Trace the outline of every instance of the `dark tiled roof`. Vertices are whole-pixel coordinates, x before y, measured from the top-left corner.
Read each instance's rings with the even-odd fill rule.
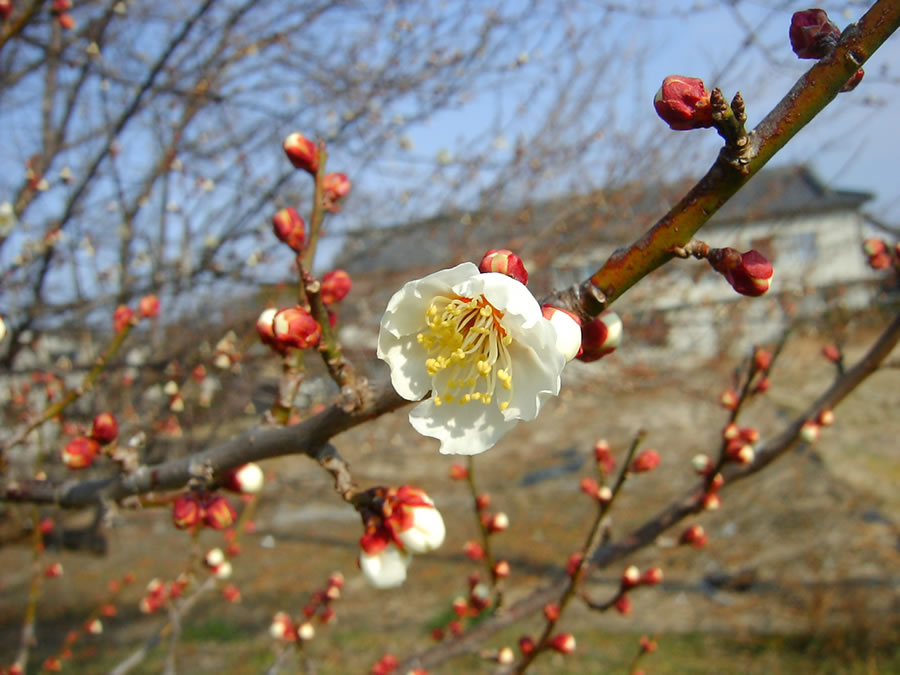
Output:
[[[689,184],[648,186],[635,184],[597,192],[544,201],[517,209],[441,214],[425,221],[392,227],[349,233],[337,265],[356,275],[416,268],[437,269],[479,256],[490,248],[510,248],[522,256],[540,263],[548,262],[551,247],[554,255],[601,243],[626,244],[644,231],[684,194]],[[765,170],[756,176],[711,219],[710,226],[840,210],[855,210],[872,197],[869,193],[830,189],[803,165]]]

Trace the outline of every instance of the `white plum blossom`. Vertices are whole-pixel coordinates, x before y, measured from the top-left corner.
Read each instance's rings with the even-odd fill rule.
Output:
[[[362,573],[373,586],[380,589],[397,587],[403,584],[407,575],[407,568],[413,559],[411,554],[398,548],[395,544],[390,543],[376,552],[368,553],[364,550],[360,550],[359,563]]]
[[[520,420],[534,420],[546,399],[559,393],[560,375],[567,359],[557,350],[557,332],[543,315],[540,305],[523,284],[501,273],[480,273],[473,263],[465,263],[408,283],[390,299],[381,324],[376,354],[390,365],[392,384],[399,395],[409,400],[422,400],[430,391],[433,395],[410,411],[409,420],[418,433],[439,439],[443,454],[477,454],[491,447]]]

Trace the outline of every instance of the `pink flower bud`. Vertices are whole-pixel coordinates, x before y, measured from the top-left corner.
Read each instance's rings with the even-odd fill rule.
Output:
[[[771,383],[768,377],[761,377],[753,389],[753,392],[757,394],[762,394],[766,392],[770,389]]]
[[[638,585],[640,581],[641,575],[640,571],[635,565],[629,565],[624,571],[620,580],[620,584],[623,589],[629,589]]]
[[[204,520],[204,508],[197,496],[192,492],[186,492],[179,495],[173,502],[172,516],[175,527],[179,529],[189,529],[197,526]]]
[[[712,267],[718,272],[723,275],[730,285],[740,294],[751,297],[756,297],[764,294],[769,288],[774,271],[770,262],[756,250],[752,250],[742,253],[733,248],[711,249],[707,259]]]
[[[75,19],[71,14],[67,13],[60,13],[57,18],[58,23],[62,30],[66,30],[66,31],[74,29],[76,27],[77,23]],[[112,147],[110,150],[112,151]]]
[[[533,652],[535,647],[534,640],[528,636],[524,636],[518,639],[518,644],[520,651],[523,655],[527,655]]]
[[[543,609],[543,613],[548,622],[554,622],[558,620],[560,615],[560,609],[558,605],[554,603],[547,603]]]
[[[236,512],[226,497],[219,495],[214,495],[205,504],[205,512],[203,520],[206,525],[211,528],[217,530],[223,530],[231,526],[234,522],[236,518]]]
[[[707,536],[702,526],[698,525],[691,525],[685,530],[683,532],[680,538],[680,543],[693,546],[697,548],[705,547],[708,541]]]
[[[323,193],[324,198],[329,202],[335,202],[343,198],[349,194],[351,187],[351,183],[345,173],[329,173],[324,177],[322,185]]]
[[[821,428],[815,421],[806,421],[802,426],[800,432],[800,436],[806,443],[814,443],[821,437]]]
[[[615,609],[622,615],[627,615],[631,614],[632,610],[632,604],[630,599],[627,594],[622,593],[616,600],[614,604]]]
[[[120,305],[113,313],[114,332],[119,333],[123,331],[132,321],[134,314],[132,309],[125,305]]]
[[[456,463],[456,464],[451,465],[449,473],[451,480],[466,480],[468,477],[468,470],[464,465]]]
[[[641,575],[640,582],[643,585],[650,585],[648,586],[658,585],[663,579],[663,572],[661,568],[657,567],[653,567],[648,569]]]
[[[528,278],[528,274],[522,261],[517,255],[506,249],[491,249],[484,256],[478,266],[481,273],[487,273],[491,272],[504,274],[518,281],[523,284],[527,284]]]
[[[60,562],[54,562],[47,567],[44,572],[44,576],[47,578],[56,578],[60,577],[63,573],[63,568]]]
[[[227,471],[222,481],[223,487],[234,492],[244,494],[255,494],[261,491],[263,487],[265,479],[264,473],[256,463],[251,462]]]
[[[118,432],[118,424],[116,419],[111,413],[106,412],[96,415],[92,423],[91,437],[103,446],[112,442],[117,438]]]
[[[599,359],[613,352],[621,343],[623,332],[623,326],[620,318],[615,312],[605,311],[594,320],[582,325],[582,352],[576,358],[584,362],[591,362]]]
[[[222,595],[225,600],[230,603],[237,603],[241,601],[241,594],[239,588],[233,584],[226,584],[222,589]]]
[[[491,496],[487,493],[482,493],[477,496],[475,502],[476,507],[478,511],[484,511],[489,506],[491,502]]]
[[[304,249],[306,234],[306,229],[304,220],[295,209],[291,207],[287,207],[280,210],[273,216],[272,221],[273,231],[276,237],[297,253],[301,253]]]
[[[569,577],[574,576],[578,570],[584,557],[583,553],[579,551],[570,554],[567,560],[566,570]]]
[[[654,98],[654,107],[660,118],[668,124],[672,130],[686,130],[709,127],[713,126],[712,113],[710,94],[706,89],[703,81],[697,78],[676,75],[672,75],[665,78]]]
[[[282,346],[286,348],[291,347],[304,349],[315,346],[318,342],[321,334],[321,328],[312,316],[300,306],[295,306],[278,311],[273,320],[273,329],[275,337]]]
[[[841,361],[842,357],[841,351],[836,345],[832,344],[826,344],[822,349],[822,355],[828,360],[834,363],[837,363]]]
[[[817,421],[820,426],[825,427],[833,425],[835,419],[833,411],[829,409],[825,409],[820,412]]]
[[[802,59],[821,59],[836,45],[840,35],[840,31],[836,25],[828,19],[827,13],[821,9],[807,9],[793,14],[789,31],[789,37],[792,49],[797,56]]]
[[[52,532],[55,528],[55,524],[53,520],[49,518],[43,518],[39,524],[39,529],[42,534],[48,534]]]
[[[340,571],[331,573],[326,584],[330,587],[338,588],[339,589],[343,587],[345,582],[344,577]]]
[[[595,499],[596,499],[600,486],[594,478],[590,477],[584,477],[580,482],[580,488],[582,492]]]
[[[550,647],[554,650],[562,654],[571,654],[576,648],[576,642],[573,635],[569,633],[560,633],[553,637],[549,642]]]
[[[556,332],[556,348],[569,361],[582,352],[582,331],[580,319],[574,314],[566,310],[545,304],[542,308],[542,314],[553,326]]]
[[[352,286],[352,282],[350,276],[343,270],[339,269],[328,272],[321,278],[321,296],[322,302],[326,305],[330,305],[338,302],[345,298],[350,291]]]
[[[294,167],[308,172],[314,174],[318,171],[319,161],[319,151],[315,144],[300,133],[294,132],[287,136],[283,143],[283,148],[288,158]]]
[[[482,546],[477,542],[470,540],[464,546],[464,552],[467,557],[474,561],[479,561],[483,560],[485,556],[485,552]]]
[[[505,578],[509,575],[511,570],[510,566],[508,562],[504,560],[499,560],[494,566],[492,570],[495,579],[500,579]]]
[[[660,457],[657,451],[652,449],[648,449],[643,451],[633,460],[629,470],[634,473],[648,472],[656,468],[660,462]]]
[[[81,469],[90,466],[99,454],[99,444],[95,439],[86,437],[78,437],[68,442],[64,447],[61,454],[62,461],[69,469]]]
[[[156,318],[160,312],[160,299],[155,295],[152,294],[142,297],[138,304],[138,311],[141,318]]]

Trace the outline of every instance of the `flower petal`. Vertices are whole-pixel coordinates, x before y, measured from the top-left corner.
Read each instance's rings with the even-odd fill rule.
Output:
[[[513,321],[517,325],[526,329],[543,318],[542,312],[538,302],[525,285],[503,274],[493,273],[486,273],[481,275],[483,282],[483,293],[486,299],[495,307],[505,312],[504,325],[509,321]]]
[[[555,347],[555,331],[547,321],[548,332],[540,326],[533,327],[529,333],[530,341],[536,343],[536,348],[515,339],[508,349],[514,364],[512,396],[509,407],[502,413],[506,420],[514,419],[531,420],[535,419],[544,401],[551,396],[558,395],[561,382],[560,373],[565,364],[565,358]]]
[[[392,384],[399,395],[408,400],[421,400],[432,388],[432,381],[427,372],[425,364],[427,357],[425,350],[418,343],[414,335],[409,335],[397,337],[388,332],[382,332],[379,336],[377,351],[377,356],[389,365]]]
[[[433,400],[429,399],[416,406],[409,414],[410,423],[420,434],[438,439],[441,443],[440,450],[441,454],[454,454],[471,455],[480,453],[490,448],[518,422],[514,419],[505,419],[496,405],[485,405],[474,401],[464,405],[449,402],[439,406],[435,405]]]
[[[407,568],[411,562],[412,558],[411,554],[401,551],[395,544],[390,544],[384,550],[374,555],[370,555],[360,550],[359,562],[362,573],[373,586],[380,589],[400,586],[405,581],[407,574]]]

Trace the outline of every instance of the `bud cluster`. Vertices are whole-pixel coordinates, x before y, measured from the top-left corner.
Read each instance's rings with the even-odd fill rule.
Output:
[[[863,251],[867,258],[867,262],[870,267],[875,270],[881,270],[900,265],[900,242],[897,243],[892,250],[884,240],[876,238],[870,238],[863,241]]]
[[[653,567],[646,570],[642,573],[636,566],[630,565],[623,572],[620,578],[620,587],[617,595],[613,600],[611,604],[620,614],[626,615],[631,613],[632,609],[632,605],[628,593],[635,588],[642,586],[652,586],[657,585],[662,582],[663,576],[662,568],[657,567]]]
[[[339,572],[333,572],[328,578],[325,588],[313,592],[308,603],[304,607],[302,611],[302,617],[294,621],[287,612],[280,611],[275,614],[269,628],[269,634],[274,639],[285,642],[310,641],[315,635],[315,629],[312,622],[316,617],[322,625],[330,623],[336,619],[336,612],[331,604],[340,599],[344,582],[344,576]]]
[[[172,516],[174,525],[179,529],[194,529],[205,526],[215,530],[225,530],[233,524],[236,518],[236,513],[232,505],[226,497],[212,493],[195,491],[191,490],[178,495],[173,501]]]
[[[148,584],[144,594],[139,603],[139,608],[142,613],[149,614],[154,613],[166,605],[169,601],[174,600],[181,596],[185,590],[191,583],[191,579],[186,574],[181,574],[174,580],[168,583],[168,584],[157,578],[152,579]]]
[[[133,325],[140,319],[150,319],[158,317],[160,312],[160,302],[158,296],[150,294],[140,299],[138,303],[138,310],[137,315],[134,310],[126,305],[121,305],[116,308],[113,313],[113,324],[115,333],[121,333],[128,325]]]
[[[442,544],[445,536],[445,526],[440,513],[426,493],[420,489],[405,485],[398,488],[372,488],[364,496],[367,502],[359,508],[365,531],[360,540],[359,564],[364,575],[375,588],[385,588],[397,586],[403,583],[413,553],[426,553],[434,550]]]
[[[90,434],[86,436],[78,436],[67,443],[61,451],[61,460],[69,469],[82,469],[90,466],[107,446],[112,446],[118,435],[118,424],[116,419],[110,412],[104,412],[97,415],[93,420]],[[112,453],[114,449],[110,447],[107,452]]]
[[[487,584],[483,582],[477,573],[471,573],[468,578],[468,592],[466,596],[456,596],[451,605],[453,616],[444,626],[439,626],[432,630],[431,635],[434,640],[439,641],[443,640],[447,635],[458,636],[464,632],[463,620],[477,618],[491,606],[492,600],[491,590]],[[508,563],[501,561],[498,565],[505,564],[508,568]]]

